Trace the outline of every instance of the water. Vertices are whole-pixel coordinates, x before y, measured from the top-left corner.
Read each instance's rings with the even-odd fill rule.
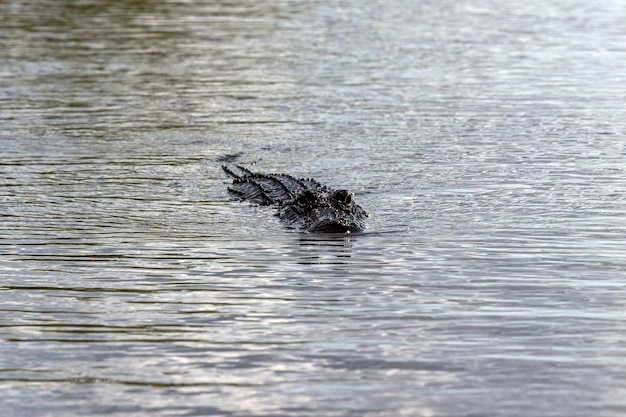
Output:
[[[620,416],[626,414],[626,317],[624,300],[626,261],[626,106],[624,3],[556,0],[552,2],[357,1],[172,2],[37,1],[0,4],[0,291],[0,383],[4,416],[63,416],[67,415],[180,416]],[[302,234],[284,227],[270,209],[229,201],[219,158],[239,153],[238,161],[261,171],[311,176],[330,186],[351,189],[370,216],[366,233],[342,237]]]

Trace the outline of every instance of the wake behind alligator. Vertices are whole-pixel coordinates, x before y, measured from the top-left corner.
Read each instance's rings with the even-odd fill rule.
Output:
[[[226,166],[221,166],[227,175],[233,179],[232,185],[228,189],[231,194],[242,201],[249,201],[256,204],[278,206],[277,216],[289,226],[306,232],[349,233],[362,231],[365,227],[365,220],[368,215],[361,207],[354,202],[353,193],[347,190],[335,190],[325,186],[312,179],[298,178],[285,174],[265,174],[253,172],[237,164],[236,171]]]

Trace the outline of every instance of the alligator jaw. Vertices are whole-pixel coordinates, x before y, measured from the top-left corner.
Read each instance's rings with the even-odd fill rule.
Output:
[[[360,232],[364,229],[364,225],[358,222],[350,215],[345,216],[345,213],[334,213],[331,211],[321,216],[306,227],[306,231],[313,233],[338,233],[336,234],[344,233],[346,234]]]
[[[355,224],[345,224],[341,222],[328,220],[317,224],[308,230],[309,232],[316,233],[327,233],[348,234],[361,231]]]

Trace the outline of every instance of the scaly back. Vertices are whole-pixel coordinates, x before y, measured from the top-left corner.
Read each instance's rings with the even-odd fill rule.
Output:
[[[228,189],[230,193],[242,200],[249,201],[261,205],[283,205],[293,200],[300,192],[308,189],[318,191],[328,191],[328,188],[313,179],[297,178],[287,174],[267,174],[255,173],[241,166],[237,165],[238,173],[234,171],[226,166],[222,167],[226,174],[233,178],[233,183]]]

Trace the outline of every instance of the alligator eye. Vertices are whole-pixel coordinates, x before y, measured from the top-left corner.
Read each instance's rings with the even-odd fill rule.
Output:
[[[302,207],[305,207],[309,205],[310,197],[306,192],[302,192],[300,193],[299,193],[295,201],[295,204]]]
[[[350,206],[353,202],[353,195],[350,191],[344,190],[338,190],[335,194],[335,198],[336,200],[341,202],[347,206]]]

